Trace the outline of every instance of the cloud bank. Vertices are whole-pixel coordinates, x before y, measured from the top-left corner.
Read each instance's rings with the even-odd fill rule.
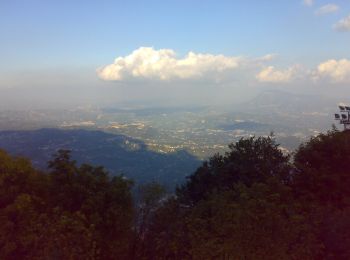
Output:
[[[185,83],[206,82],[210,84],[225,83],[235,83],[239,82],[240,85],[259,84],[275,84],[309,83],[313,82],[319,84],[323,83],[338,84],[350,83],[350,60],[344,59],[335,60],[331,59],[321,62],[313,68],[306,68],[299,64],[290,65],[285,69],[278,68],[270,64],[275,58],[277,54],[268,54],[261,57],[251,58],[240,56],[235,57],[222,55],[205,54],[190,52],[183,57],[178,58],[174,50],[170,49],[161,49],[157,50],[150,47],[140,47],[130,54],[123,57],[117,57],[113,63],[97,69],[97,73],[100,78],[107,81],[131,82],[140,81],[165,82],[181,81]]]
[[[279,83],[286,83],[292,81],[296,73],[296,67],[292,67],[285,70],[276,70],[274,66],[269,66],[267,67],[262,69],[256,76],[256,77],[260,82]]]
[[[333,83],[349,83],[350,81],[350,60],[345,59],[337,60],[331,59],[319,64],[316,71],[313,74],[314,81],[315,80],[323,80],[325,79],[330,81]]]
[[[98,75],[101,79],[111,81],[122,81],[136,79],[166,80],[181,79],[200,79],[202,78],[219,80],[222,74],[227,71],[236,69],[240,64],[243,58],[237,57],[230,57],[222,55],[203,54],[190,52],[183,58],[177,58],[175,51],[168,49],[162,49],[156,50],[150,47],[141,47],[125,57],[117,57],[113,63],[97,70]]]

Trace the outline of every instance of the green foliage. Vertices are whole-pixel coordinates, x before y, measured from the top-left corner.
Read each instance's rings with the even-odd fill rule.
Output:
[[[178,196],[182,198],[184,202],[188,202],[195,203],[210,196],[211,193],[220,192],[226,190],[231,190],[235,184],[242,183],[250,186],[256,182],[265,182],[272,178],[276,178],[284,182],[288,182],[288,175],[290,167],[289,162],[289,157],[283,154],[272,137],[260,137],[258,138],[253,137],[245,139],[241,139],[236,143],[229,144],[230,151],[225,154],[225,156],[215,155],[202,165],[194,174],[189,177],[189,181],[178,190]]]
[[[349,189],[349,172],[347,166],[350,161],[349,132],[338,132],[334,131],[311,139],[308,143],[301,146],[295,155],[293,164],[279,149],[272,137],[249,138],[230,145],[230,151],[223,156],[217,154],[202,165],[188,180],[186,184],[177,190],[177,197],[170,200],[157,210],[149,229],[148,236],[149,243],[148,259],[349,259],[350,238]],[[330,190],[335,194],[329,194]]]
[[[350,206],[350,131],[341,132],[334,130],[325,134],[321,134],[313,138],[308,142],[300,146],[296,153],[294,162],[296,170],[295,183],[295,189],[299,196],[306,196],[305,199],[310,200],[319,204],[327,204],[332,207],[341,208]]]
[[[129,253],[129,246],[132,233],[133,204],[130,190],[132,183],[120,177],[110,178],[104,168],[87,165],[77,166],[75,162],[70,159],[69,151],[59,151],[55,158],[48,163],[52,171],[48,174],[34,170],[28,161],[20,158],[13,158],[1,151],[0,156],[0,190],[1,194],[0,221],[0,259],[7,259],[103,259],[113,259],[117,256],[124,259]]]
[[[215,155],[206,162],[171,196],[167,195],[163,186],[154,182],[139,186],[137,200],[134,206],[131,195],[132,182],[120,177],[111,178],[103,168],[84,164],[79,166],[70,157],[69,151],[59,151],[49,164],[50,171],[46,173],[35,170],[27,160],[10,156],[0,150],[0,259],[289,259],[350,259],[350,172],[348,167],[350,160],[350,132],[339,132],[335,130],[322,134],[300,146],[291,162],[289,156],[283,154],[272,137],[247,138],[230,145],[230,151],[223,155]]]
[[[191,239],[191,255],[196,259],[217,259],[221,258],[232,259],[308,259],[312,257],[314,252],[318,251],[320,246],[314,237],[310,226],[305,223],[304,218],[298,209],[297,205],[290,196],[290,191],[286,187],[277,184],[273,186],[261,183],[255,183],[250,187],[239,183],[233,190],[214,195],[209,199],[201,202],[194,207],[188,218],[188,227]]]
[[[148,259],[306,259],[311,258],[320,250],[321,246],[312,232],[312,226],[307,223],[289,185],[291,181],[290,175],[291,167],[288,156],[283,155],[272,137],[245,138],[229,146],[230,151],[223,156],[217,155],[213,157],[188,178],[188,182],[177,190],[177,197],[170,200],[157,210],[150,226],[148,237],[149,245]]]
[[[296,196],[303,205],[305,213],[309,216],[309,221],[317,230],[316,234],[324,247],[323,258],[332,259],[350,259],[350,179],[350,132],[346,131],[340,132],[334,129],[326,134],[321,134],[311,139],[306,143],[300,146],[295,155],[294,163],[295,169],[293,188]]]
[[[153,217],[150,222],[144,239],[146,249],[143,253],[143,259],[192,259],[190,249],[190,240],[187,225],[188,214],[190,213],[190,209],[180,204],[178,199],[171,197],[166,201],[155,211]]]
[[[139,258],[142,257],[147,249],[147,242],[145,238],[147,232],[151,221],[154,216],[154,212],[161,206],[161,202],[164,198],[166,194],[166,190],[165,187],[158,183],[153,181],[152,183],[143,184],[138,187],[138,204],[137,202],[138,211],[136,216],[135,231],[135,237],[132,251],[133,257]]]

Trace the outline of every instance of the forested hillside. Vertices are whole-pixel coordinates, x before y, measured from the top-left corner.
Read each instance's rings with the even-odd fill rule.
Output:
[[[151,181],[156,181],[166,185],[169,189],[173,190],[177,184],[183,182],[184,178],[197,168],[201,162],[194,156],[183,150],[170,153],[161,153],[149,150],[146,144],[143,142],[125,135],[107,133],[100,131],[91,131],[79,129],[72,130],[52,129],[41,129],[30,131],[0,131],[0,148],[4,149],[12,155],[16,155],[23,156],[30,159],[34,167],[44,170],[47,169],[47,161],[51,159],[52,154],[59,149],[69,149],[71,152],[71,157],[79,164],[86,163],[94,165],[102,165],[112,175],[122,174],[140,183],[145,183]]]
[[[60,150],[49,163],[49,170],[44,172],[34,169],[28,160],[10,156],[4,151],[0,151],[0,259],[350,259],[350,132],[333,130],[325,134],[321,134],[302,144],[292,156],[283,154],[273,137],[245,138],[229,145],[229,152],[223,155],[217,155],[202,164],[174,194],[166,194],[164,188],[156,183],[139,185],[120,176],[113,177],[103,168],[85,164],[79,165],[71,159],[69,151]],[[131,191],[132,186],[137,186],[138,194],[134,199]]]

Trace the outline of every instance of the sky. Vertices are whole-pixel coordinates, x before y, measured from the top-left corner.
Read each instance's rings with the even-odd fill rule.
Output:
[[[239,102],[267,89],[276,89],[302,93],[318,93],[326,95],[350,95],[350,1],[296,0],[283,1],[271,0],[267,1],[255,0],[228,1],[212,0],[113,1],[23,0],[0,0],[0,109],[9,109],[17,107],[62,107],[86,104],[111,105],[125,104],[182,105]]]

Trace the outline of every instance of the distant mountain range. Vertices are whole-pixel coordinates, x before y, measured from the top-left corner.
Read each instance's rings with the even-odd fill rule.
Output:
[[[202,162],[192,155],[185,151],[180,151],[173,153],[159,153],[149,150],[143,142],[123,135],[119,135],[111,134],[100,131],[76,130],[44,129],[30,131],[0,131],[0,149],[3,149],[14,155],[23,156],[31,159],[35,167],[43,169],[47,167],[47,163],[55,152],[60,149],[67,149],[71,150],[73,159],[80,163],[89,163],[95,165],[102,165],[113,174],[123,174],[139,183],[144,183],[154,180],[164,184],[170,188],[173,188],[184,181],[186,176],[191,174]]]

